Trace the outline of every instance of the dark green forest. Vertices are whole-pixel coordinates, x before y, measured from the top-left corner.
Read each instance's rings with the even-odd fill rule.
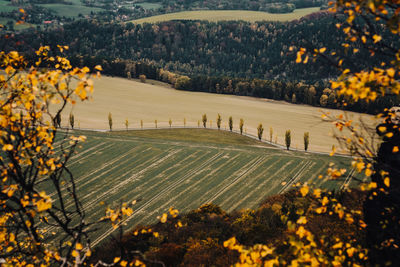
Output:
[[[326,107],[348,109],[363,112],[374,113],[381,107],[393,106],[399,100],[389,95],[372,103],[361,102],[353,103],[349,99],[339,99],[329,87],[328,80],[336,78],[341,71],[336,66],[338,59],[330,54],[318,58],[314,63],[311,59],[307,64],[296,64],[296,53],[301,46],[310,49],[327,47],[327,51],[352,57],[352,60],[345,60],[341,68],[359,69],[372,68],[391,56],[390,49],[398,40],[388,39],[378,45],[382,53],[371,58],[368,43],[365,46],[346,44],[342,31],[336,29],[335,24],[342,19],[325,12],[320,12],[289,23],[267,22],[250,23],[241,21],[236,22],[174,21],[155,24],[138,24],[100,23],[95,20],[80,20],[58,28],[43,30],[32,30],[10,35],[1,39],[1,47],[6,51],[17,49],[33,57],[33,51],[43,45],[48,45],[55,49],[59,45],[69,45],[67,54],[75,65],[93,67],[101,64],[106,75],[135,78],[142,74],[149,78],[171,83],[176,89],[240,95],[253,96]],[[358,49],[357,56],[354,56],[354,49]],[[342,105],[343,100],[347,100],[346,106]]]

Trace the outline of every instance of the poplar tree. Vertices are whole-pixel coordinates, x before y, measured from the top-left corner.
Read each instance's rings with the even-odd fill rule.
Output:
[[[113,126],[112,115],[110,111],[108,115],[108,120],[110,131],[112,131],[112,124]]]
[[[229,118],[229,128],[231,132],[233,129],[233,119],[231,115]]]
[[[70,112],[69,120],[71,128],[74,129],[74,115],[71,113]]]
[[[287,149],[288,150],[289,150],[291,143],[291,131],[289,130],[288,129],[285,133],[285,142]]]
[[[270,141],[272,144],[273,133],[273,129],[274,128],[270,127],[270,133],[269,131],[270,137]]]
[[[202,117],[203,127],[206,128],[207,119],[207,115],[205,114],[203,114]]]
[[[220,130],[222,119],[220,114],[218,113],[216,122],[218,130]]]
[[[309,144],[309,132],[305,132],[304,135],[304,147],[305,151],[307,151]]]
[[[257,132],[259,140],[261,141],[263,132],[264,130],[263,125],[260,123],[257,128]]]
[[[244,121],[241,117],[239,124],[240,133],[242,136],[243,133]]]

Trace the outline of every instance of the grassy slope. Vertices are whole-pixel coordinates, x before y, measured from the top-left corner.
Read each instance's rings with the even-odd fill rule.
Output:
[[[264,143],[258,142],[255,140],[238,134],[225,131],[221,131],[204,129],[160,129],[156,130],[146,130],[124,131],[113,132],[107,134],[114,136],[128,136],[141,137],[155,139],[165,140],[182,141],[186,141],[200,143],[225,144],[234,145],[261,145],[266,146]]]
[[[310,182],[329,189],[338,189],[343,184],[343,180],[336,182],[322,180],[317,178],[318,174],[323,174],[331,161],[335,162],[344,168],[349,165],[348,159],[274,149],[267,146],[261,147],[259,142],[233,133],[204,129],[172,129],[170,130],[157,130],[103,133],[78,131],[74,134],[85,134],[88,138],[77,155],[70,160],[69,166],[74,174],[79,195],[89,217],[97,219],[104,215],[105,207],[98,204],[102,202],[113,207],[121,201],[130,202],[136,199],[140,200],[135,206],[135,214],[126,221],[128,227],[138,224],[146,224],[154,222],[158,216],[173,206],[184,212],[196,208],[205,203],[214,203],[229,211],[247,208],[256,208],[267,196],[287,191],[299,183]],[[94,235],[96,242],[103,240],[100,235]],[[108,233],[113,230],[105,226],[102,231]],[[46,190],[55,201],[55,196],[50,190]],[[71,201],[67,200],[66,205],[71,205]],[[50,227],[48,233],[55,231]]]
[[[334,140],[330,135],[333,126],[329,123],[321,123],[320,108],[308,106],[291,104],[285,102],[269,101],[264,99],[207,93],[180,91],[161,85],[146,84],[120,78],[103,77],[94,81],[95,88],[92,101],[76,104],[73,108],[69,106],[63,115],[62,124],[67,125],[70,111],[74,113],[76,127],[99,129],[108,129],[108,113],[112,112],[114,129],[125,129],[124,121],[128,119],[130,128],[140,128],[140,120],[143,120],[145,128],[154,128],[154,120],[158,120],[158,127],[168,127],[168,121],[171,117],[174,126],[183,126],[183,119],[187,119],[187,126],[196,127],[198,122],[201,118],[202,114],[207,113],[208,119],[207,128],[211,120],[213,127],[216,127],[216,117],[219,112],[222,117],[222,129],[226,128],[229,116],[233,116],[234,129],[238,130],[239,119],[243,117],[248,134],[256,135],[256,128],[260,122],[264,125],[264,133],[263,138],[269,137],[269,128],[273,127],[274,134],[273,141],[277,135],[279,144],[284,144],[284,134],[287,129],[292,130],[292,147],[301,149],[303,145],[303,132],[310,132],[310,149],[318,151],[330,151]],[[349,113],[355,122],[361,116],[367,122],[371,121],[370,116],[353,113]],[[335,114],[341,111],[330,111]]]
[[[104,9],[93,7],[88,7],[82,4],[83,3],[79,0],[74,0],[70,1],[70,2],[74,3],[72,5],[58,4],[44,4],[40,5],[51,10],[57,13],[58,15],[68,17],[78,17],[79,14],[86,15],[90,14],[90,12],[98,12],[103,10]]]
[[[319,8],[305,8],[303,9],[296,9],[293,13],[283,14],[273,14],[265,12],[254,11],[240,10],[214,10],[206,11],[208,10],[198,11],[186,11],[155,16],[140,19],[132,21],[134,23],[153,23],[172,20],[204,20],[213,21],[236,20],[242,20],[251,22],[267,20],[268,21],[288,21],[300,18],[311,13],[319,11]]]
[[[12,6],[9,1],[1,0],[0,1],[0,11],[3,12],[8,12],[18,9],[18,7],[16,6]]]

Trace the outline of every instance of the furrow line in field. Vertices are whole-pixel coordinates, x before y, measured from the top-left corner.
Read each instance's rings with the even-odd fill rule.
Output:
[[[294,161],[295,160],[289,160],[276,171],[275,171],[273,176],[272,174],[268,180],[268,181],[272,181],[274,178],[280,185],[281,183],[280,181],[281,177],[276,178],[276,175],[281,175],[281,172],[287,168],[287,166],[291,165]],[[265,192],[265,196],[269,195],[274,190],[276,186],[274,182],[274,185],[270,185],[268,190]],[[280,160],[284,160],[282,157]]]
[[[241,172],[242,173],[230,183],[223,188],[218,192],[211,198],[206,202],[208,203],[212,203],[214,200],[227,191],[242,178],[253,171],[258,167],[264,159],[265,158],[261,156],[252,161],[253,162],[248,169],[245,169],[245,170]]]
[[[162,158],[154,162],[140,171],[134,175],[133,175],[127,179],[125,179],[116,185],[115,185],[110,189],[100,194],[97,193],[99,192],[92,192],[87,196],[89,197],[93,194],[97,194],[95,198],[92,198],[89,202],[85,202],[85,211],[96,203],[106,195],[112,194],[113,193],[118,190],[122,187],[129,183],[138,176],[157,165],[161,162],[171,157],[177,153],[178,153],[182,150],[175,150],[168,154]]]
[[[303,173],[306,168],[307,167],[312,163],[311,161],[307,161],[306,163],[302,165],[302,166],[296,174],[278,191],[278,194],[280,194],[284,192],[302,176],[299,176]]]
[[[138,146],[135,147],[129,150],[123,154],[104,164],[95,170],[87,174],[80,177],[75,180],[76,185],[79,185],[81,181],[85,179],[91,175],[101,171],[111,165],[132,153],[132,152],[138,148]],[[58,192],[54,192],[49,195],[50,197],[55,195]],[[62,190],[60,191],[64,191],[66,190],[65,187],[60,189]]]
[[[161,184],[165,183],[165,180],[168,180],[168,178],[174,176],[176,172],[177,173],[179,172],[183,169],[186,169],[190,166],[183,166],[183,167],[171,174],[167,177],[167,179],[160,180],[159,182],[149,187],[146,187],[147,183],[140,186],[145,188],[144,191],[142,190],[138,197],[145,196],[149,190],[150,192],[155,188],[156,188]],[[204,166],[216,158],[223,153],[217,153],[203,163],[202,163],[200,167],[199,166],[195,166],[192,168],[185,174],[180,178],[178,178],[178,181],[183,180],[183,178],[189,177],[191,174],[197,172],[198,168],[199,170],[201,166]],[[193,162],[194,165],[198,160]],[[148,183],[151,183],[153,181],[148,181]],[[141,188],[138,188],[138,190],[141,190]]]
[[[99,179],[99,177],[103,176],[108,173],[114,170],[114,169],[118,169],[121,166],[125,166],[123,165],[127,164],[125,163],[131,159],[127,158],[124,160],[118,161],[117,164],[113,165],[112,167],[97,175],[91,178],[84,183],[80,185],[80,187],[85,186],[85,185],[98,179]],[[161,155],[156,155],[136,166],[136,168],[139,168],[154,160],[160,156]],[[90,193],[85,195],[82,199],[83,200],[90,197],[94,194],[97,194],[97,191],[94,190]],[[165,152],[168,153],[173,149],[170,149]],[[125,173],[128,173],[132,171],[130,168],[130,170]],[[150,149],[149,147],[148,149],[144,151],[146,151]],[[70,205],[67,205],[67,207],[70,207]]]
[[[224,198],[222,202],[217,205],[220,205],[221,207],[223,206],[227,203],[231,202],[232,204],[232,200],[238,196],[236,195],[242,193],[242,194],[246,193],[247,196],[250,196],[246,192],[248,192],[248,190],[247,190],[256,180],[257,179],[263,175],[271,168],[277,163],[275,162],[274,164],[269,166],[265,171],[262,171],[258,174],[250,177],[251,181],[249,184],[247,179],[246,182],[246,184],[239,189],[238,192],[236,190],[235,194],[230,194],[228,197]],[[265,157],[262,162],[261,161],[255,169],[254,167],[254,171],[259,168],[260,168],[260,166],[264,164],[270,160],[270,157]],[[245,190],[247,191],[245,192],[243,192]]]
[[[241,200],[230,206],[229,211],[233,211],[234,210],[243,203],[251,196],[253,195],[254,191],[253,189],[252,191],[248,191],[248,192],[245,197],[241,199]],[[266,175],[268,171],[280,162],[281,161],[277,160],[266,169],[258,175],[252,179],[254,180],[252,181],[256,181],[256,180],[264,175]],[[270,181],[271,177],[265,179],[262,183],[258,185],[256,189],[262,188]],[[224,205],[227,200],[226,200],[221,203],[221,206]]]
[[[355,173],[355,168],[353,168],[349,173],[346,178],[342,185],[341,186],[339,190],[340,191],[345,190],[343,189],[347,188],[351,181],[353,176],[354,171]]]
[[[142,191],[142,194],[145,195],[147,191],[151,191],[160,184],[164,183],[163,179],[162,181],[161,179],[160,181],[151,187],[144,187],[148,190],[146,191]],[[190,163],[191,165],[193,162],[193,166],[196,162],[197,161],[192,161],[192,155],[188,157],[187,157],[181,162],[179,163],[185,163],[186,161],[190,161],[192,162],[189,162],[189,165],[186,165],[185,168],[190,168]],[[140,185],[141,187],[145,185],[150,184],[154,181],[153,180],[158,178],[159,177],[155,176],[154,177],[146,181],[144,184]],[[141,197],[136,195],[134,197],[126,201],[128,203],[130,203],[135,200]],[[182,168],[180,169],[179,169],[170,174],[169,177],[175,175],[175,173],[176,173],[180,172]],[[137,185],[136,188],[133,190],[131,191],[137,191],[139,187]],[[173,169],[177,164],[174,165],[169,168]],[[201,151],[197,151],[194,155],[195,155]],[[94,204],[91,208],[93,207],[95,208]],[[96,210],[95,214],[97,212]]]
[[[158,178],[155,176],[147,180],[142,184],[140,186],[136,186],[133,190],[131,190],[130,194],[131,194],[135,191],[137,191],[139,187],[143,187],[144,185],[151,184],[155,178],[156,179]],[[164,183],[165,182],[161,180],[155,185],[154,185],[151,187],[150,188],[151,189],[162,183]],[[129,202],[130,202],[141,197],[137,196],[135,196],[135,197],[128,201]],[[191,160],[191,157],[186,157],[184,161],[182,162],[185,162],[187,160]],[[91,206],[89,209],[89,210],[95,208],[95,206]],[[149,187],[146,187],[146,186],[145,187],[148,191]],[[180,171],[179,170],[173,173],[173,174]],[[140,168],[140,166],[137,166],[137,168]],[[126,174],[126,173],[122,175],[125,176]],[[136,180],[136,177],[132,177],[135,178]],[[146,195],[145,192],[144,195]],[[186,167],[188,167],[187,165]],[[132,180],[134,180],[133,178]],[[142,192],[143,194],[143,191]]]
[[[103,146],[107,142],[102,142],[90,148],[80,152],[78,152],[70,158],[70,163],[69,161],[68,165],[74,164],[79,161],[86,159],[86,158],[91,156],[93,155],[88,153],[91,152],[101,146],[103,147],[96,151],[97,152],[103,151],[105,149],[113,145],[114,144],[108,144],[105,146]],[[90,155],[87,155],[88,154]],[[85,155],[87,156],[84,156]]]
[[[90,208],[95,206],[93,204],[97,202],[111,191],[113,191],[117,187],[119,188],[118,189],[128,182],[129,181],[125,180],[126,182],[123,181],[115,187],[112,188],[107,191],[102,193],[103,194],[97,195],[93,200],[92,198],[89,202],[85,202],[84,207],[85,212],[88,212]],[[89,180],[97,180],[98,177],[103,175],[120,166],[121,165],[125,164],[125,161],[122,162],[118,162],[120,163],[118,165],[114,165],[111,169],[109,169],[104,173],[104,172],[97,176]],[[68,200],[65,204],[66,210],[76,204],[74,204],[73,200],[69,201]],[[87,198],[89,198],[94,194],[98,194],[98,192],[93,190],[91,193],[85,195],[83,199],[81,199],[81,201]],[[140,165],[139,167],[145,164],[150,161],[155,160],[153,159],[160,156],[156,155]],[[52,230],[52,226],[48,227],[48,231]],[[166,152],[168,152],[173,149],[171,149]],[[121,183],[125,183],[122,186]],[[125,173],[127,173],[131,171],[131,170],[127,172]],[[169,153],[167,156],[170,155]],[[145,169],[141,170],[144,171],[144,170]]]
[[[76,157],[86,153],[86,150],[85,152],[74,155],[70,158],[70,160],[76,158]],[[39,182],[41,182],[45,181],[48,177],[44,177],[40,179],[39,178]],[[75,164],[73,163],[68,162],[68,166],[69,168],[71,164]],[[103,144],[106,142],[101,143]],[[91,150],[90,148],[89,150]]]
[[[313,172],[316,178],[313,179],[314,182],[316,180],[315,184],[313,185],[317,188],[319,188],[322,183],[323,183],[324,179],[325,178],[318,178],[319,175],[321,175],[321,171],[324,170],[326,170],[326,163],[327,165],[326,161],[319,169],[314,172]]]
[[[163,207],[168,207],[172,206],[171,203],[172,202],[183,195],[188,191],[195,187],[199,184],[203,182],[203,181],[217,172],[222,168],[229,164],[233,161],[238,157],[239,157],[239,154],[231,158],[220,166],[218,169],[215,169],[210,172],[206,175],[192,184],[188,187],[186,187],[184,191],[182,191],[176,195],[175,195],[171,198],[169,198],[167,202],[158,207],[158,210],[162,210],[166,209]],[[148,214],[148,215],[139,220],[137,223],[138,224],[147,218],[151,216],[152,216],[152,214]],[[156,212],[155,210],[151,213],[155,213]]]
[[[136,209],[133,215],[120,222],[120,224],[124,224],[134,218],[136,214],[143,210],[148,206],[154,201],[158,199],[159,197],[167,192],[172,188],[184,180],[193,173],[198,171],[211,162],[216,158],[218,158],[223,153],[219,152],[208,160],[197,167],[191,170],[190,172],[171,184],[163,189],[158,193],[147,201],[140,207]],[[95,246],[99,243],[105,238],[117,229],[112,227],[104,233],[93,242],[93,246]]]

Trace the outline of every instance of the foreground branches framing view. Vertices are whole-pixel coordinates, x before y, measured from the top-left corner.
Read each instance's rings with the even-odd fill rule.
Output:
[[[133,234],[124,235],[121,222],[134,213],[135,202],[104,208],[104,217],[93,222],[86,215],[76,189],[77,179],[68,168],[68,162],[81,142],[87,137],[77,136],[58,128],[60,115],[67,105],[88,99],[93,89],[92,75],[102,70],[99,65],[93,69],[72,67],[68,59],[62,56],[68,46],[59,46],[53,51],[48,47],[41,47],[34,58],[26,59],[18,52],[0,52],[0,180],[0,260],[7,265],[55,265],[76,266],[86,264],[105,266],[148,265],[152,266],[175,265],[163,261],[169,257],[158,257],[162,250],[158,247],[167,242],[169,223],[177,236],[192,227],[189,218],[206,214],[229,221],[229,216],[213,205],[204,205],[189,215],[180,217],[175,209],[161,215],[159,225],[134,230]],[[229,260],[211,264],[222,265],[234,264],[238,266],[319,265],[396,265],[400,258],[400,108],[386,107],[377,117],[378,123],[374,129],[355,124],[345,114],[336,116],[326,113],[321,119],[333,122],[337,129],[336,137],[353,157],[352,166],[361,175],[360,188],[354,189],[347,188],[345,194],[358,196],[364,199],[359,206],[348,205],[344,197],[309,184],[298,185],[289,195],[276,197],[291,199],[290,203],[275,201],[266,203],[271,216],[279,221],[274,224],[283,229],[275,239],[257,240],[256,244],[233,234],[223,240],[207,238],[200,243],[192,241],[191,254],[203,247],[218,247]],[[297,54],[297,63],[302,64],[317,58],[323,59],[341,72],[341,76],[331,82],[332,90],[342,99],[344,105],[360,101],[373,102],[379,97],[387,95],[399,97],[400,91],[400,1],[339,1],[332,5],[331,12],[347,17],[344,23],[335,25],[346,35],[346,43],[341,44],[354,58],[361,50],[370,52],[371,58],[383,53],[388,60],[361,70],[348,68],[342,56],[323,47],[301,48]],[[97,231],[100,224],[109,224],[120,233],[114,239],[115,246],[104,254],[91,255],[96,251],[90,238],[91,233]],[[344,179],[351,171],[331,165],[321,179]],[[131,250],[127,244],[132,242],[153,244],[153,251]],[[238,214],[236,225],[245,225],[248,219],[257,215],[253,210]],[[321,225],[325,227],[334,223],[347,231],[317,229]],[[203,264],[199,255],[193,254],[199,265]],[[221,119],[219,114],[216,124],[220,129]],[[204,115],[202,121],[205,127],[208,118]],[[264,129],[260,123],[259,131],[261,137]],[[304,137],[305,143],[309,142],[308,132]],[[290,147],[290,130],[286,135]],[[112,130],[112,118],[110,113],[109,124]],[[67,200],[72,201],[73,205],[66,205]],[[70,117],[71,126],[75,119]]]

